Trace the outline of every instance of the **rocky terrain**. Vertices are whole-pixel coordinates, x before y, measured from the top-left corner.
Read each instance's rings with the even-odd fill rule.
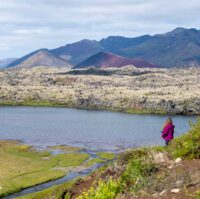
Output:
[[[183,69],[144,69],[128,66],[120,69],[92,69],[78,70],[38,67],[30,69],[22,68],[15,68],[0,71],[0,105],[55,105],[71,107],[94,109],[106,109],[120,111],[124,111],[132,113],[153,113],[188,114],[200,114],[200,69],[196,68]]]

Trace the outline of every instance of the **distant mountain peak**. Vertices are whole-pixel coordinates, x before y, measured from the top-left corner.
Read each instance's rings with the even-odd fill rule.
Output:
[[[37,51],[39,52],[48,52],[50,51],[46,48],[42,48]]]
[[[97,43],[97,41],[95,40],[83,39],[84,40],[80,40],[79,43],[82,43],[80,42],[85,43]]]
[[[118,39],[122,39],[126,38],[127,39],[126,37],[120,36],[109,36],[101,40],[105,40],[112,41]]]
[[[59,57],[54,56],[48,49],[41,49],[39,50],[38,50],[25,56],[18,60],[17,59],[15,64],[14,62],[14,66],[19,67],[24,67],[29,68],[38,66],[42,66],[53,67],[51,66],[58,67],[70,67],[72,66],[63,59]],[[12,63],[7,67],[12,67],[13,65],[13,63]]]
[[[187,28],[179,27],[176,28],[170,32],[178,32],[176,33],[188,30]]]
[[[198,30],[194,28],[186,29],[188,28],[178,27],[173,30],[162,35],[167,36],[175,36],[180,34],[189,33],[198,33]]]

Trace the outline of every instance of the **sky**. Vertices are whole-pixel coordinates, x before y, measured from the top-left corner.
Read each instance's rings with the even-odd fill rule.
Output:
[[[155,34],[168,32],[178,27],[193,28],[200,29],[200,0],[112,0],[28,0],[0,0],[0,59],[11,57],[20,57],[32,51],[42,48],[47,48],[51,49],[84,39],[90,39],[99,40],[111,35],[118,35],[128,37],[134,37],[146,34]]]

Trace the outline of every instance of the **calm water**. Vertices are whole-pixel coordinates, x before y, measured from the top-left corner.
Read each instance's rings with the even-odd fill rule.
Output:
[[[105,111],[100,111],[82,110],[62,108],[20,107],[0,107],[0,139],[14,139],[21,140],[29,144],[39,147],[44,147],[50,145],[58,145],[62,144],[86,147],[88,149],[94,149],[115,150],[121,148],[131,147],[145,145],[151,145],[162,144],[163,142],[160,137],[161,127],[167,116],[137,115],[133,115],[124,113],[120,113]],[[191,116],[174,116],[173,119],[176,127],[175,132],[175,136],[180,135],[188,130],[189,126],[188,122],[191,121],[195,122],[195,117]]]

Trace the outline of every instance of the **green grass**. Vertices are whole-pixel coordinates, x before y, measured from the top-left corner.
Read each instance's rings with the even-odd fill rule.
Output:
[[[84,148],[79,147],[75,147],[63,145],[59,145],[61,146],[49,146],[50,149],[58,150],[57,149],[59,150],[66,151],[79,151],[83,149]]]
[[[74,167],[79,165],[84,162],[88,157],[89,159],[89,155],[84,153],[68,153],[66,154],[59,154],[53,157],[52,160],[60,163],[57,165],[60,167]]]
[[[78,166],[84,162],[89,156],[88,154],[80,153],[75,153],[61,154],[53,156],[47,151],[37,151],[29,146],[13,141],[0,141],[0,187],[3,187],[0,190],[0,197],[16,192],[22,189],[55,179],[59,178],[67,174],[62,168],[73,167]]]
[[[65,172],[61,171],[48,170],[44,170],[39,172],[39,171],[28,174],[23,175],[11,178],[5,179],[4,179],[2,183],[2,187],[4,192],[0,195],[6,195],[9,193],[20,191],[22,189],[32,186],[42,183],[47,182],[51,180],[57,179],[64,176],[65,174]]]
[[[199,191],[196,192],[194,199],[200,199],[200,188]]]
[[[121,177],[120,182],[123,192],[129,191],[130,192],[137,192],[151,185],[151,180],[156,172],[157,170],[155,164],[149,159],[143,159],[138,158],[136,159],[131,159],[131,160],[127,166]]]
[[[101,158],[109,160],[111,160],[115,158],[115,154],[114,153],[102,152],[97,152],[96,154]]]
[[[108,199],[106,198],[112,199],[116,198],[117,194],[120,193],[125,193],[132,192],[136,193],[141,190],[150,186],[155,174],[157,170],[156,166],[152,162],[150,158],[147,158],[145,149],[141,149],[143,150],[133,150],[131,156],[127,156],[126,158],[129,157],[128,164],[126,161],[126,168],[118,179],[112,179],[112,178],[104,180],[99,180],[95,183],[93,185],[88,191],[81,193],[83,194],[77,198],[79,199]]]
[[[140,109],[128,108],[130,109],[126,109],[123,111],[121,112],[124,112],[132,114],[154,114],[163,115],[167,114],[167,111],[165,110],[160,110],[146,109]]]
[[[17,101],[2,101],[0,102],[0,106],[24,106],[43,107],[58,107],[75,108],[79,109],[96,110],[105,110],[117,112],[123,112],[133,114],[158,114],[162,115],[168,113],[164,110],[160,110],[146,109],[126,108],[113,107],[101,106],[91,106],[93,105],[85,106],[81,106],[77,104],[74,103],[76,102],[68,101],[64,102],[50,101],[39,101],[32,99],[24,99],[26,100],[15,102]]]
[[[191,125],[191,130],[187,133],[173,140],[167,148],[167,151],[174,157],[180,157],[190,159],[200,159],[200,120],[195,124]]]
[[[64,198],[65,199],[69,199],[69,191],[74,183],[74,181],[70,181],[72,182],[67,182],[60,185],[56,185],[44,190],[37,192],[29,194],[26,195],[21,197],[17,197],[16,199],[48,199],[52,198],[56,199],[60,199]]]
[[[2,101],[0,102],[0,106],[29,106],[44,107],[69,107],[70,103],[71,102],[66,102],[60,103],[62,102],[45,101],[29,100],[24,100],[22,101],[17,101],[19,102],[11,101]]]
[[[120,193],[120,188],[118,182],[111,179],[110,179],[106,182],[104,182],[100,180],[98,181],[97,186],[93,186],[86,192],[82,192],[84,193],[80,196],[76,198],[79,199],[114,199],[119,191]]]
[[[85,163],[84,166],[89,167],[97,163],[102,163],[106,161],[100,158],[94,158],[90,160]]]
[[[119,165],[124,165],[128,164],[131,159],[137,159],[142,157],[146,157],[150,156],[148,154],[149,150],[146,146],[146,148],[140,148],[134,149],[124,152],[118,156],[117,161]]]

